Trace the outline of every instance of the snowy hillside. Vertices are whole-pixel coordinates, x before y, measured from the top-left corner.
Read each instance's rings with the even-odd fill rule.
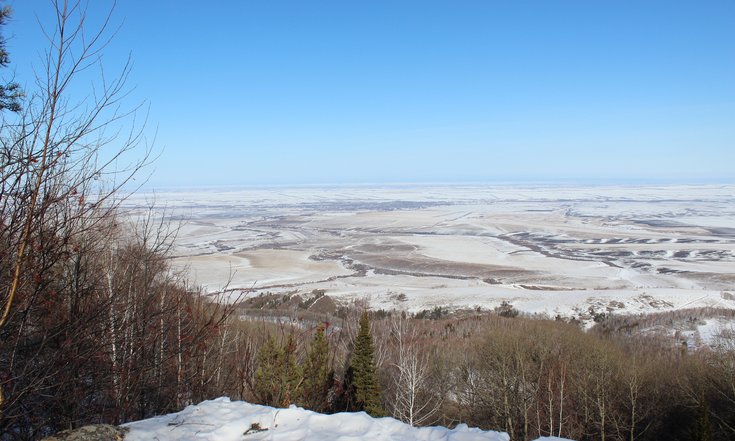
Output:
[[[453,429],[438,427],[413,428],[392,418],[372,418],[363,412],[324,415],[293,406],[287,409],[280,409],[241,402],[233,402],[225,397],[195,405],[189,406],[180,412],[124,425],[131,430],[125,437],[126,441],[140,441],[157,440],[161,441],[188,440],[234,441],[253,440],[311,440],[315,441],[346,440],[413,440],[479,441],[509,441],[509,436],[504,433],[482,430],[461,425]]]

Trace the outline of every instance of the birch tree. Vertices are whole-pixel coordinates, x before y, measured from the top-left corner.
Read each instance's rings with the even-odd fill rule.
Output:
[[[392,403],[393,417],[413,426],[423,425],[432,419],[442,403],[441,399],[429,390],[431,373],[427,354],[420,354],[417,345],[417,338],[415,330],[411,328],[405,314],[399,314],[392,321],[391,325],[393,341],[397,358],[393,364],[395,371],[393,375],[394,385],[394,399]]]

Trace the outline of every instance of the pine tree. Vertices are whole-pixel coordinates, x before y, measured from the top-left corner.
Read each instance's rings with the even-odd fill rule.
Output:
[[[328,396],[332,381],[332,372],[330,368],[329,349],[329,343],[325,336],[325,330],[323,326],[317,328],[313,339],[311,342],[309,350],[304,366],[304,384],[302,394],[303,399],[301,404],[305,407],[316,411],[323,412],[328,408],[329,404]]]
[[[15,112],[20,112],[21,108],[20,101],[23,95],[19,85],[16,83],[12,82],[5,84],[0,84],[0,111],[6,109]],[[9,55],[6,49],[6,43],[4,38],[0,34],[0,67],[6,67],[9,63]],[[0,28],[7,24],[11,14],[11,9],[6,6],[0,6]]]
[[[280,398],[282,372],[280,372],[280,361],[283,357],[283,348],[278,344],[272,335],[260,349],[257,356],[258,367],[255,373],[255,394],[260,402],[265,405],[275,405]]]
[[[255,393],[262,404],[278,407],[287,407],[300,395],[300,391],[303,381],[303,371],[296,362],[296,343],[292,333],[290,334],[285,345],[280,345],[272,335],[258,353],[258,368],[255,373]]]
[[[304,377],[303,368],[296,362],[296,356],[297,344],[293,333],[290,333],[284,348],[283,368],[284,374],[283,382],[284,386],[280,407],[287,407],[295,401],[301,396],[301,388],[303,387]]]
[[[367,312],[364,312],[360,320],[360,328],[356,338],[345,383],[349,385],[352,396],[352,402],[356,410],[363,410],[373,416],[385,416],[381,403],[381,392],[374,360],[374,345],[371,333]]]

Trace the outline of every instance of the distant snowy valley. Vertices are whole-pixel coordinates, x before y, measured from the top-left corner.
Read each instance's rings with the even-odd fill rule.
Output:
[[[577,319],[589,323],[598,314],[634,314],[702,307],[735,308],[735,186],[583,187],[487,186],[403,186],[318,187],[178,190],[133,195],[124,205],[134,217],[146,216],[149,203],[155,199],[154,216],[167,215],[180,224],[172,263],[212,293],[227,289],[230,295],[253,297],[266,293],[297,293],[324,292],[339,303],[364,298],[376,309],[398,309],[413,312],[440,307],[451,309],[494,309],[505,301],[521,312]]]

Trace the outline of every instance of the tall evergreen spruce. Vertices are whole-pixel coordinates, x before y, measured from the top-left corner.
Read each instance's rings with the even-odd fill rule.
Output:
[[[260,350],[257,357],[259,366],[255,373],[255,393],[262,404],[278,407],[286,407],[293,403],[300,395],[303,382],[303,372],[301,368],[296,362],[296,344],[293,334],[290,334],[285,345],[279,344],[272,336]]]
[[[317,329],[309,349],[304,365],[304,384],[302,392],[303,396],[303,401],[301,404],[305,407],[319,412],[323,412],[327,410],[329,405],[329,391],[332,384],[332,379],[333,373],[330,368],[329,349],[329,344],[326,338],[324,326],[317,327]]]
[[[301,390],[304,378],[303,373],[303,368],[297,363],[296,356],[297,344],[293,332],[289,334],[284,351],[284,357],[283,361],[284,371],[284,380],[285,388],[280,405],[282,407],[287,407],[297,401],[301,395]]]
[[[282,374],[280,364],[283,357],[283,349],[272,335],[260,349],[257,356],[258,367],[255,373],[255,393],[259,401],[265,405],[275,405],[280,399]]]
[[[367,312],[364,312],[359,322],[360,328],[356,339],[348,371],[349,380],[353,395],[352,398],[356,410],[363,410],[373,416],[384,416],[385,412],[382,407],[380,398],[381,394],[380,386],[378,380],[374,358],[374,345],[370,329],[369,321]]]

